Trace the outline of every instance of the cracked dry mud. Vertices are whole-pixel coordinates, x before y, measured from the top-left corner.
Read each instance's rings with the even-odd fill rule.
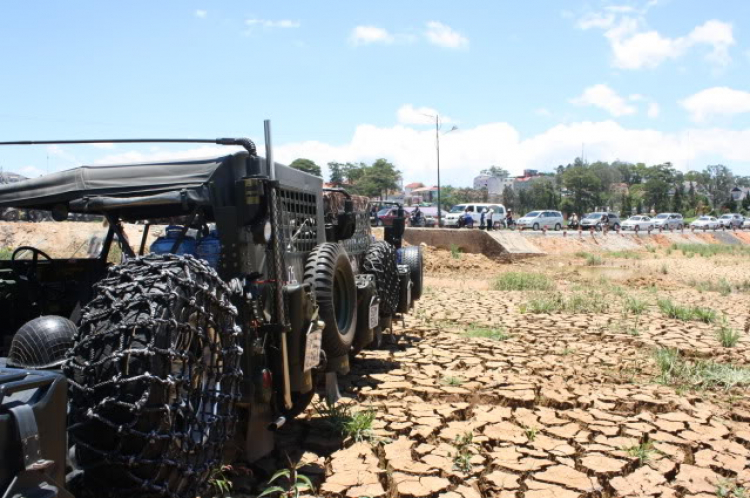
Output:
[[[750,404],[745,390],[680,390],[655,382],[657,372],[650,352],[657,346],[677,347],[687,355],[746,366],[750,361],[750,345],[746,330],[736,347],[722,349],[715,335],[715,325],[665,319],[655,305],[656,298],[667,296],[680,303],[711,306],[726,313],[730,324],[742,331],[748,321],[750,295],[737,292],[725,297],[715,292],[699,293],[684,283],[691,272],[705,273],[708,267],[727,268],[722,259],[690,260],[658,253],[635,268],[631,261],[609,261],[611,267],[632,268],[618,281],[589,278],[577,259],[544,258],[520,265],[498,265],[493,274],[520,269],[548,273],[561,291],[579,285],[613,287],[621,284],[625,290],[641,296],[643,280],[662,282],[666,289],[642,295],[651,305],[642,317],[638,335],[625,334],[612,325],[623,319],[619,308],[596,314],[522,314],[518,308],[528,297],[527,293],[491,291],[489,282],[479,287],[465,276],[452,271],[427,277],[428,288],[417,308],[383,348],[366,351],[352,362],[351,373],[340,380],[342,395],[357,409],[373,409],[377,414],[373,427],[375,441],[353,443],[326,434],[321,416],[312,408],[299,420],[290,423],[278,434],[276,455],[263,463],[271,471],[286,466],[286,455],[303,465],[300,470],[316,482],[316,495],[336,497],[564,498],[587,497],[716,497],[719,483],[750,487]],[[463,334],[471,324],[503,328],[511,336],[506,340],[470,338]],[[662,262],[682,270],[658,276],[642,270]],[[750,275],[748,263],[739,259],[733,261],[739,274]],[[471,433],[470,443],[461,447],[460,439]]]

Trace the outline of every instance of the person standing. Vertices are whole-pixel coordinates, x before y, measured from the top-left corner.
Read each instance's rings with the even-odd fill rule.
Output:
[[[487,209],[486,223],[486,227],[487,231],[491,231],[493,229],[494,221],[494,211],[491,207]]]
[[[479,225],[480,230],[481,230],[485,229],[485,225],[487,218],[487,209],[483,208],[480,214],[480,227]]]

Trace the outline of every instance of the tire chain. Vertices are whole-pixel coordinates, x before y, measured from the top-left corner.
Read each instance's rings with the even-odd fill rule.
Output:
[[[233,437],[235,426],[234,406],[239,398],[238,387],[242,374],[239,365],[241,328],[235,325],[238,310],[229,302],[230,289],[209,266],[189,255],[179,256],[164,254],[132,259],[109,270],[109,275],[94,286],[95,298],[84,308],[74,347],[69,351],[64,370],[69,382],[71,406],[68,430],[73,443],[93,454],[99,462],[81,467],[95,472],[100,465],[114,465],[133,486],[120,488],[116,496],[153,495],[181,498],[198,494],[214,467],[220,464],[224,444]],[[91,444],[99,423],[116,432],[115,449],[103,450]],[[131,384],[142,395],[136,402],[128,402],[117,398]],[[181,322],[172,309],[180,300],[190,312],[189,323]],[[168,365],[169,372],[164,379],[148,371],[158,359]],[[148,366],[138,375],[130,376],[126,369],[133,361]],[[151,431],[137,429],[138,422],[153,421],[155,416],[160,420]],[[203,344],[198,354],[190,348],[175,349],[175,344]],[[166,348],[156,346],[159,328],[168,339]],[[133,473],[149,466],[155,475],[148,479]],[[157,406],[149,402],[153,394],[165,403]],[[136,331],[141,331],[140,346],[133,344]],[[125,318],[135,312],[139,318],[134,322]],[[157,303],[163,308],[162,316],[156,317]],[[131,452],[122,451],[126,439]],[[113,411],[120,416],[118,421],[109,416]],[[102,380],[103,372],[115,374]],[[123,411],[129,420],[123,423]]]
[[[380,313],[381,316],[390,316],[397,310],[399,299],[399,280],[396,257],[396,250],[392,245],[384,241],[377,241],[368,248],[363,264],[364,273],[375,276],[376,287],[381,300]]]

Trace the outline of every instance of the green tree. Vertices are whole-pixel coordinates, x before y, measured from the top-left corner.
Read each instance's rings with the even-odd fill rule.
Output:
[[[742,209],[746,212],[750,211],[750,192],[748,192],[742,201]]]
[[[322,177],[322,172],[320,167],[316,163],[309,159],[302,158],[298,158],[293,161],[289,166],[292,168],[312,174],[319,177]]]
[[[514,210],[516,206],[516,197],[514,189],[508,185],[505,185],[502,194],[502,202],[506,209],[507,210]]]
[[[602,192],[602,182],[589,168],[577,159],[573,166],[567,168],[563,175],[563,185],[567,189],[572,200],[575,212],[583,213],[599,205]]]
[[[343,164],[335,162],[329,162],[328,166],[330,173],[329,182],[334,185],[339,186],[344,183]]]
[[[670,163],[664,163],[666,164],[651,166],[645,173],[646,180],[644,185],[645,191],[644,199],[646,206],[652,207],[658,212],[668,211],[671,207],[670,196],[670,189],[675,183],[675,171]]]
[[[677,186],[675,187],[672,202],[672,209],[674,212],[681,213],[684,208],[684,201],[685,195],[683,182],[678,182]]]
[[[376,161],[370,166],[365,166],[361,169],[362,173],[353,183],[363,194],[372,197],[378,196],[382,199],[389,191],[396,190],[399,186],[399,182],[401,175],[394,165],[386,160],[381,158]]]
[[[630,195],[623,193],[621,199],[621,214],[623,218],[628,217],[632,214],[632,199]]]
[[[714,207],[717,208],[725,204],[728,200],[730,196],[730,191],[734,184],[734,177],[730,169],[723,165],[719,164],[717,165],[709,165],[704,169],[703,174],[705,185],[708,195],[712,202]]]
[[[509,176],[509,172],[505,169],[501,167],[495,166],[494,165],[489,168],[481,171],[480,174],[499,178],[506,178]]]

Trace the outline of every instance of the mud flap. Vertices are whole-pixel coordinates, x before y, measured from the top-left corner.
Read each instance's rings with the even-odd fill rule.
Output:
[[[333,371],[334,372],[326,372],[325,377],[325,387],[326,403],[330,406],[336,403],[341,397],[338,386],[337,372]]]

